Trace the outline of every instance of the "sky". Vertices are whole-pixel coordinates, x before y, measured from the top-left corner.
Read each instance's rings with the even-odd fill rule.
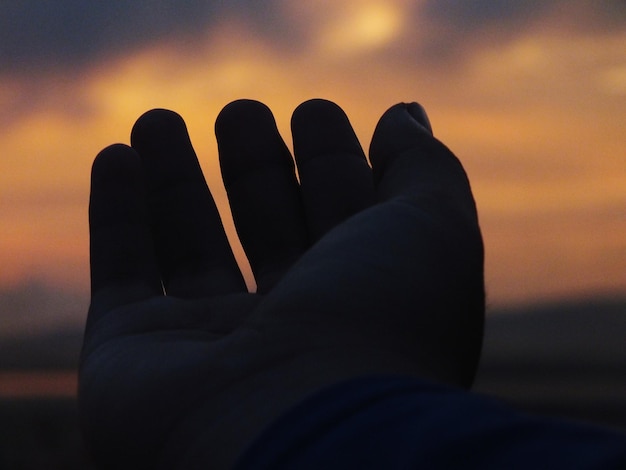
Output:
[[[213,124],[222,106],[238,98],[254,98],[271,106],[286,142],[290,145],[289,122],[294,107],[315,96],[333,100],[345,110],[366,150],[376,122],[386,109],[399,101],[419,101],[428,111],[435,134],[461,158],[472,183],[486,246],[486,277],[488,301],[492,307],[555,299],[626,293],[626,3],[621,0],[474,0],[351,0],[111,1],[107,2],[10,0],[0,4],[0,333],[28,328],[38,319],[47,325],[82,321],[89,287],[87,210],[91,162],[100,149],[114,142],[128,142],[132,123],[146,110],[157,107],[173,109],[184,117],[202,166],[244,271],[247,263],[237,242],[220,178]],[[9,310],[27,298],[30,313],[17,318]]]

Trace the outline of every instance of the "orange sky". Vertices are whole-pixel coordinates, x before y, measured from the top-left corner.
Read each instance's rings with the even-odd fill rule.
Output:
[[[219,110],[230,101],[242,97],[258,99],[271,107],[288,144],[288,124],[292,110],[302,101],[316,96],[334,100],[348,113],[365,149],[379,116],[395,102],[417,100],[429,111],[435,134],[457,153],[468,171],[477,200],[486,246],[486,271],[489,302],[493,305],[590,294],[624,292],[626,285],[626,171],[624,146],[626,131],[626,28],[575,28],[576,19],[585,18],[586,9],[565,15],[555,10],[510,32],[496,21],[446,50],[446,43],[425,53],[421,45],[452,33],[420,13],[420,2],[394,1],[320,0],[308,2],[274,2],[300,40],[294,47],[258,30],[251,18],[233,13],[222,15],[200,33],[189,36],[166,36],[72,68],[47,66],[35,74],[0,74],[0,289],[9,289],[35,279],[55,287],[83,292],[88,289],[88,247],[87,208],[90,164],[99,150],[112,142],[128,142],[133,121],[146,110],[157,106],[174,109],[185,117],[201,163],[233,239],[234,235],[219,174],[213,124]]]

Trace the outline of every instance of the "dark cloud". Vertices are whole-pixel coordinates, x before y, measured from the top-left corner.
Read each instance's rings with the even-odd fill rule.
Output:
[[[0,9],[0,66],[3,74],[37,70],[50,67],[82,65],[107,55],[114,55],[156,40],[195,34],[211,24],[219,8],[219,3],[196,0],[181,1],[171,0],[139,1],[109,1],[59,0],[52,2],[42,2],[38,0],[11,0],[2,2]]]
[[[468,52],[479,47],[501,44],[513,40],[531,30],[552,28],[555,34],[571,33],[578,34],[604,33],[626,27],[626,0],[486,0],[426,0],[415,13],[426,19],[432,31],[412,53],[434,63],[452,64],[461,62]]]
[[[134,0],[89,1],[81,0],[58,0],[54,2],[43,2],[39,0],[8,0],[0,3],[0,75],[40,72],[53,68],[72,68],[84,66],[106,57],[120,55],[155,41],[164,41],[185,39],[190,40],[205,32],[221,18],[228,15],[240,17],[263,36],[285,50],[292,50],[304,41],[306,36],[299,33],[286,17],[279,1],[275,0]]]
[[[626,1],[622,0],[599,0],[596,5],[597,9],[597,13],[596,15],[600,21],[596,22],[598,27],[601,29],[611,28],[609,29],[623,30],[626,26]]]
[[[433,31],[422,44],[419,51],[425,60],[443,63],[456,63],[465,56],[468,50],[474,49],[476,45],[496,40],[498,44],[522,33],[538,18],[550,11],[555,1],[537,0],[502,0],[498,1],[482,0],[473,1],[457,0],[427,0],[417,14],[425,15]]]
[[[554,2],[542,0],[507,0],[491,1],[487,0],[479,1],[453,0],[427,0],[422,11],[432,19],[448,27],[453,31],[461,33],[479,30],[492,24],[505,25],[514,25],[521,28],[530,20],[543,14],[551,7]]]
[[[426,0],[422,11],[434,22],[445,27],[446,31],[453,34],[478,34],[482,31],[497,28],[504,36],[518,33],[531,25],[542,21],[548,16],[558,23],[558,27],[566,26],[581,30],[612,29],[626,25],[626,2],[622,0],[501,0],[497,1],[487,0],[468,1],[464,0]]]
[[[278,0],[114,0],[105,1],[61,0],[46,2],[38,0],[4,0],[0,5],[0,75],[38,74],[52,68],[61,68],[66,71],[92,63],[105,57],[120,55],[158,40],[164,41],[184,39],[191,40],[208,29],[225,14],[241,17],[261,35],[280,49],[297,54],[315,32],[315,26],[291,21]],[[462,51],[478,41],[506,39],[518,34],[547,15],[561,14],[577,27],[603,30],[624,26],[626,22],[626,2],[622,0],[429,0],[415,7],[416,14],[432,23],[434,33],[427,44],[419,45],[424,50],[414,50],[413,53],[444,59],[455,51]]]

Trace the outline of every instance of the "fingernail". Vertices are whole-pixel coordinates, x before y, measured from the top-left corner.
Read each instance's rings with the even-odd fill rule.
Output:
[[[409,114],[423,127],[431,134],[433,134],[432,127],[429,119],[427,114],[425,110],[421,105],[416,102],[413,102],[406,105],[406,108]]]

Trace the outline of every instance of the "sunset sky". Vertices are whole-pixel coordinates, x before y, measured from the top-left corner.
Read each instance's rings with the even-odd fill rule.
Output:
[[[265,102],[274,112],[285,141],[290,145],[289,122],[293,109],[303,101],[318,96],[335,101],[347,112],[366,150],[377,119],[390,106],[400,101],[420,101],[429,113],[435,134],[459,156],[470,176],[478,206],[486,247],[486,275],[489,303],[494,307],[525,302],[625,292],[626,284],[626,3],[621,0],[474,0],[289,0],[83,2],[78,0],[38,1],[3,2],[0,12],[0,292],[27,292],[33,284],[85,297],[89,286],[87,209],[91,161],[101,148],[113,142],[129,142],[130,127],[141,113],[156,106],[175,110],[185,118],[194,144],[231,238],[235,238],[219,173],[213,125],[220,108],[236,98],[251,98]],[[19,320],[0,319],[0,329],[19,328]],[[54,309],[43,304],[37,315],[46,317]],[[73,311],[69,322],[84,320]],[[0,317],[9,313],[0,304]]]

